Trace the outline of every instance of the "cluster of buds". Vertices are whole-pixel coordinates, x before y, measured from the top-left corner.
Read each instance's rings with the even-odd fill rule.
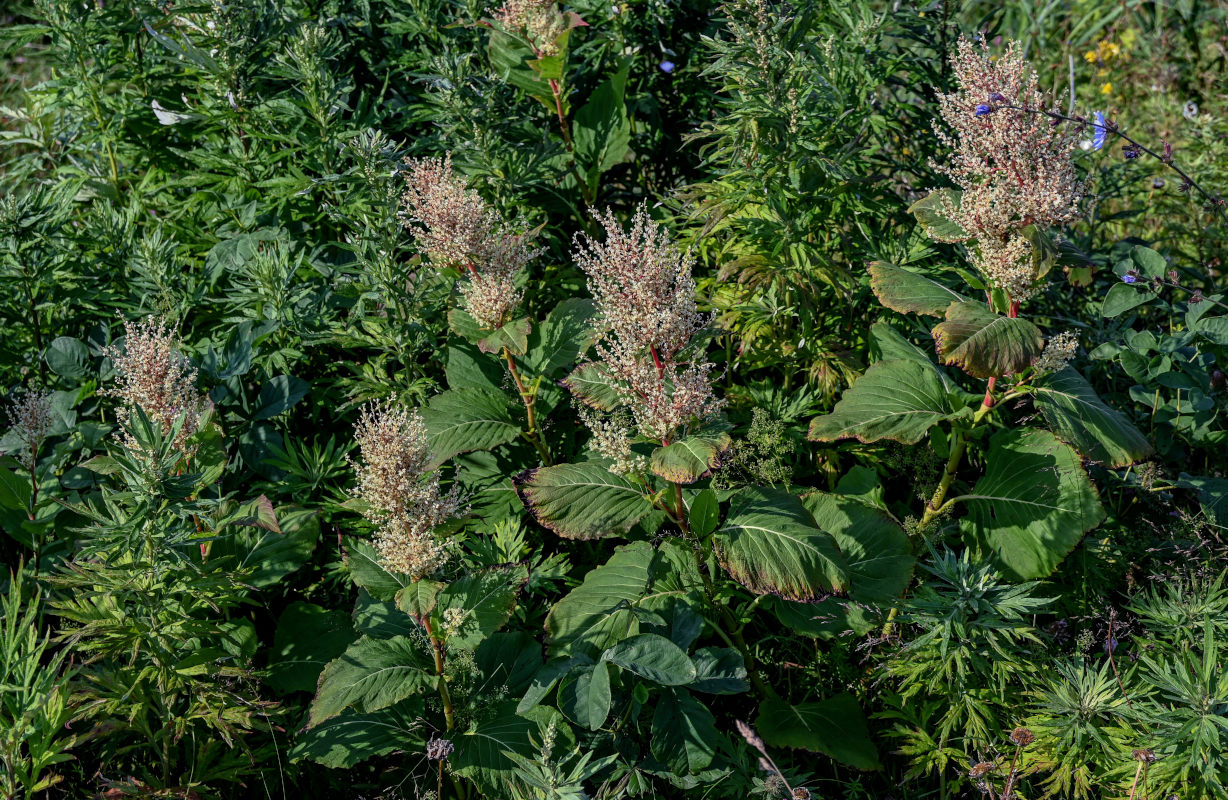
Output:
[[[418,248],[439,265],[459,269],[465,276],[461,289],[465,308],[483,328],[494,330],[507,323],[523,296],[516,286],[516,278],[526,265],[542,251],[530,248],[527,236],[513,234],[509,225],[454,173],[449,153],[445,158],[412,159],[406,162],[407,189],[404,198],[406,216]]]
[[[647,460],[644,456],[634,453],[632,449],[632,422],[621,409],[608,416],[601,415],[585,407],[579,407],[579,416],[593,436],[589,442],[589,447],[610,462],[609,470],[616,474],[625,474],[635,472],[643,472],[648,466]]]
[[[1042,112],[1047,100],[1039,88],[1037,76],[1024,59],[1017,43],[1010,43],[1000,57],[991,58],[987,46],[960,39],[951,63],[960,89],[939,97],[940,113],[951,133],[937,128],[938,139],[951,151],[949,160],[933,165],[963,190],[959,204],[944,196],[943,214],[961,227],[966,234],[948,241],[976,241],[972,260],[991,284],[1004,290],[1013,301],[1023,301],[1034,294],[1037,280],[1036,255],[1025,228],[1042,229],[1074,219],[1084,190],[1071,159],[1077,144],[1073,130],[1058,127]]]
[[[693,338],[709,321],[697,312],[691,258],[670,242],[667,233],[649,217],[644,205],[635,213],[630,230],[624,231],[610,211],[596,216],[607,236],[601,243],[585,235],[577,237],[576,260],[588,277],[588,286],[598,308],[597,326],[602,336],[596,350],[642,435],[667,442],[680,428],[716,414],[723,404],[713,396],[709,375],[712,364],[693,360]]]
[[[371,402],[362,409],[354,431],[362,462],[350,461],[358,480],[353,494],[365,502],[364,517],[377,526],[375,546],[382,564],[389,571],[410,576],[416,580],[442,567],[449,558],[448,544],[435,538],[432,529],[457,514],[461,503],[457,486],[446,494],[441,493],[438,473],[430,467],[430,455],[425,426],[420,416],[388,402]]]
[[[559,50],[557,40],[568,28],[567,21],[554,0],[507,0],[494,14],[494,18],[504,30],[524,37],[530,44],[538,57],[557,55]]]
[[[22,450],[17,459],[27,471],[33,472],[37,462],[39,450],[51,431],[53,421],[50,392],[26,389],[10,398],[8,410],[13,431],[22,445]]]
[[[150,316],[139,322],[124,321],[125,337],[123,350],[113,345],[106,347],[103,353],[112,360],[116,374],[116,386],[101,393],[119,399],[122,405],[117,411],[117,419],[124,430],[121,436],[126,446],[137,447],[128,429],[134,410],[138,408],[167,435],[182,415],[185,419],[174,441],[174,447],[188,456],[188,440],[198,431],[207,401],[196,388],[197,372],[180,353],[181,343],[175,330],[161,318]]]
[[[1042,352],[1033,365],[1034,369],[1039,373],[1048,373],[1060,371],[1074,358],[1078,348],[1078,339],[1074,332],[1068,331],[1052,336],[1046,343]]]

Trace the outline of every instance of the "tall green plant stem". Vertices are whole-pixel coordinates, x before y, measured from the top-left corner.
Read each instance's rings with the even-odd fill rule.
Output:
[[[444,674],[445,648],[444,642],[435,636],[428,614],[419,618],[431,643],[439,692],[445,716],[445,729],[450,732],[455,728],[455,712]],[[437,796],[442,798],[442,788],[444,768],[443,758],[437,762]],[[452,776],[453,786],[457,798],[465,798],[465,793],[462,786],[456,778]]]
[[[552,457],[542,438],[538,427],[535,406],[538,387],[536,383],[532,389],[527,387],[518,369],[514,357],[508,348],[504,347],[501,351],[526,411],[527,427],[522,433],[525,439],[531,443],[538,452],[544,466],[553,466]]]

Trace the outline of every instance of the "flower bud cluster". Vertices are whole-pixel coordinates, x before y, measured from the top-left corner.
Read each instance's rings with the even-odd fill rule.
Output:
[[[465,308],[485,329],[497,329],[506,323],[523,296],[514,283],[517,276],[529,262],[540,254],[541,250],[529,248],[528,237],[513,234],[507,223],[454,173],[449,154],[443,158],[410,159],[407,163],[407,188],[404,198],[407,218],[414,235],[416,245],[438,264],[460,269],[466,276],[461,288]]]
[[[1078,347],[1078,339],[1073,332],[1067,331],[1053,336],[1047,341],[1041,354],[1032,365],[1038,373],[1046,373],[1060,371],[1074,358]]]
[[[1023,57],[1018,43],[1011,42],[998,58],[991,57],[986,44],[976,45],[962,37],[951,61],[959,90],[939,97],[940,114],[950,132],[936,126],[938,138],[951,151],[948,160],[933,164],[963,191],[958,205],[946,197],[942,213],[968,233],[951,241],[976,240],[975,265],[991,284],[1006,291],[1017,302],[1034,295],[1037,276],[1033,247],[1024,230],[1030,226],[1042,229],[1074,219],[1084,190],[1071,159],[1078,139],[1069,127],[1056,127],[1039,111],[1045,109],[1046,97],[1039,89],[1038,76]]]
[[[50,432],[53,422],[50,392],[26,389],[10,398],[8,411],[13,430],[24,448],[17,458],[22,466],[29,471],[33,470],[37,461],[37,454]]]
[[[709,375],[712,364],[691,360],[693,338],[709,321],[697,312],[691,258],[670,242],[667,233],[649,217],[645,205],[635,212],[630,230],[624,231],[610,211],[596,215],[607,236],[601,243],[585,235],[577,236],[576,260],[588,277],[588,287],[598,306],[597,325],[601,337],[596,349],[642,435],[666,441],[681,427],[718,413],[723,404],[713,396]]]
[[[151,421],[167,435],[182,414],[186,417],[174,443],[175,448],[186,454],[187,442],[198,430],[206,401],[196,387],[197,372],[179,352],[181,343],[175,330],[161,318],[150,316],[139,322],[124,321],[125,337],[123,350],[113,345],[106,347],[103,353],[112,360],[116,374],[116,386],[101,393],[119,399],[122,405],[117,411],[117,420],[126,429],[134,410],[139,407]],[[126,430],[120,435],[127,446],[136,447],[131,434]]]
[[[557,4],[552,0],[507,0],[494,14],[495,20],[507,31],[524,36],[532,46],[539,57],[557,55],[559,51],[557,39],[567,28],[566,22]]]
[[[611,415],[602,415],[584,406],[578,406],[579,416],[593,436],[589,442],[589,447],[611,462],[609,469],[613,473],[622,475],[632,472],[642,472],[647,469],[647,458],[632,451],[632,440],[633,424],[624,411],[620,410]]]
[[[434,538],[433,529],[458,513],[461,504],[458,486],[446,494],[441,493],[438,473],[430,468],[430,455],[425,426],[420,416],[388,402],[373,402],[362,409],[354,431],[361,455],[361,462],[350,461],[358,480],[353,494],[367,503],[363,516],[377,526],[374,546],[385,569],[417,579],[433,572],[445,564],[449,556],[447,544]]]

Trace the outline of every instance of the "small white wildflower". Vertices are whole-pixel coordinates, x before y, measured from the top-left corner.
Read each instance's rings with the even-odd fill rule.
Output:
[[[1075,356],[1078,346],[1078,339],[1074,332],[1068,331],[1052,336],[1047,342],[1041,354],[1035,361],[1033,366],[1038,373],[1047,373],[1059,371],[1065,367]]]

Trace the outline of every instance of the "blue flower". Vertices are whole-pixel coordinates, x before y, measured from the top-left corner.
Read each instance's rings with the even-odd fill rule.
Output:
[[[1122,280],[1128,284],[1134,284],[1137,280],[1137,276],[1131,273],[1127,273],[1122,276]]]
[[[672,61],[664,60],[659,64],[659,68],[664,72],[667,73],[671,73],[675,70],[675,65]]]
[[[1093,149],[1098,151],[1103,147],[1107,139],[1108,132],[1106,120],[1102,112],[1094,111],[1095,123],[1095,129],[1093,141]]]
[[[992,109],[989,105],[983,104],[978,104],[975,108],[974,112],[975,116],[981,117],[992,113]]]

